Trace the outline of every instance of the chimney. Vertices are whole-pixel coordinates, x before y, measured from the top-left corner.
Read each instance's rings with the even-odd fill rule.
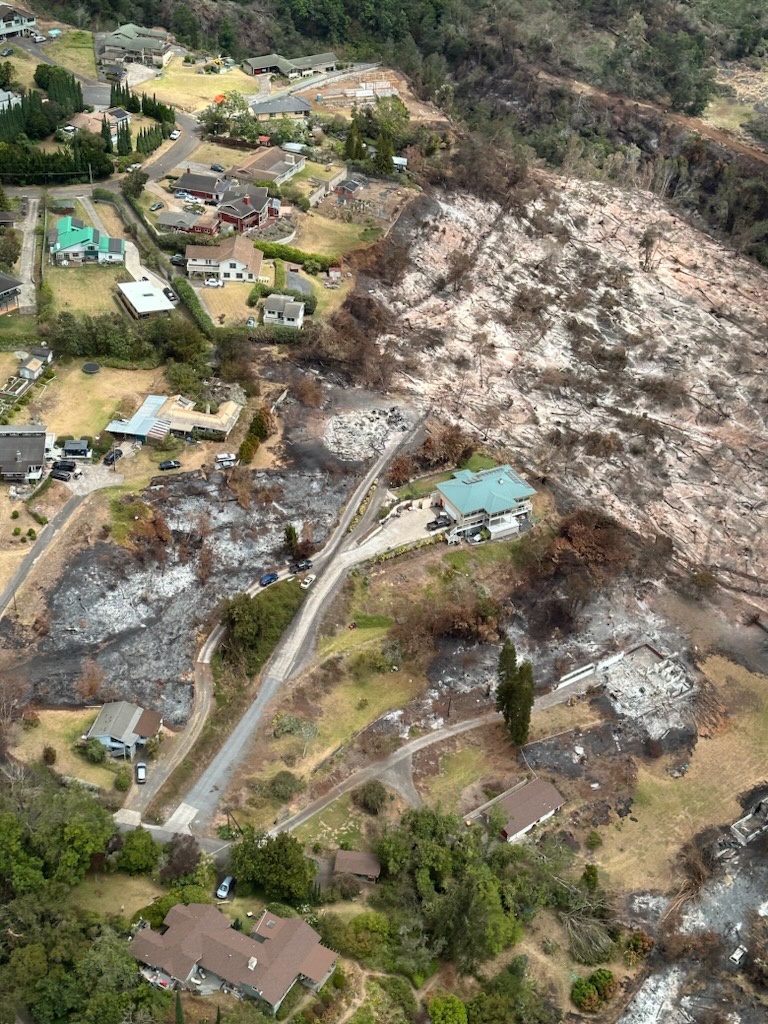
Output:
[[[191,171],[190,167],[186,167],[186,173],[189,174],[191,173]]]
[[[250,198],[246,193],[243,200],[244,204],[244,205],[249,206],[251,205]]]
[[[21,464],[22,460],[22,455],[20,451],[16,451],[16,462]]]
[[[258,962],[256,957],[251,957],[248,962],[248,969],[253,972]]]

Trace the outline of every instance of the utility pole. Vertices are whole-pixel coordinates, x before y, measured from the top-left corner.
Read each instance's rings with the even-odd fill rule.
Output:
[[[88,165],[89,175],[89,181],[90,185],[94,185],[93,184],[92,165],[90,161]]]

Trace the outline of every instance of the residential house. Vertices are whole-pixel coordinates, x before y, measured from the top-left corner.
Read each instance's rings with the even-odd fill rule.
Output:
[[[101,133],[105,116],[109,126],[111,141],[116,146],[118,135],[118,123],[113,119],[104,114],[83,111],[73,115],[64,129],[72,132],[85,131],[98,135]]]
[[[132,760],[137,753],[137,749],[158,736],[163,722],[160,714],[126,701],[116,701],[104,705],[83,739],[97,739],[112,755]]]
[[[454,473],[453,479],[437,485],[432,503],[440,506],[453,522],[453,527],[459,534],[486,528],[494,539],[518,532],[522,524],[529,519],[532,510],[531,497],[536,493],[507,464],[476,472],[462,470]]]
[[[192,172],[188,168],[174,183],[175,191],[181,191],[207,202],[219,203],[228,189],[232,187],[232,182],[228,179]]]
[[[274,53],[259,57],[251,58],[243,62],[242,68],[245,73],[254,76],[269,72],[282,75],[291,79],[309,76],[334,70],[338,62],[336,55],[331,52],[290,59]]]
[[[46,430],[44,426],[10,426],[0,426],[0,477],[6,482],[27,483],[41,479],[45,460]]]
[[[277,1011],[288,993],[297,981],[317,992],[330,977],[335,967],[337,954],[322,945],[318,933],[301,918],[282,918],[265,910],[250,935],[234,930],[228,917],[213,905],[193,904],[178,904],[170,909],[164,920],[165,929],[161,934],[148,927],[139,930],[129,946],[133,956],[147,967],[142,973],[149,981],[166,985],[174,984],[201,993],[215,992],[225,986],[240,996],[262,1001],[273,1012]]]
[[[69,216],[61,218],[49,233],[49,250],[54,261],[59,264],[67,262],[80,263],[97,262],[101,264],[115,264],[124,262],[125,254],[125,240],[104,236],[95,228],[85,225],[82,220]]]
[[[260,250],[256,249],[250,240],[240,235],[232,235],[214,246],[188,245],[185,250],[186,268],[189,277],[212,277],[225,281],[257,282],[263,279],[266,284],[270,278],[262,273],[263,256]]]
[[[270,197],[266,187],[256,187],[248,185],[238,185],[228,190],[218,208],[218,220],[224,224],[233,226],[235,230],[242,231],[263,226],[271,219],[276,219],[280,214],[281,203],[279,199]]]
[[[19,214],[13,211],[0,211],[0,228],[12,227],[19,219]]]
[[[489,804],[486,818],[492,809],[497,808],[502,811],[505,817],[505,823],[501,831],[502,837],[508,842],[516,842],[536,826],[551,818],[564,804],[564,799],[552,784],[542,779],[535,779],[520,788],[515,789]]]
[[[92,451],[86,439],[77,439],[65,441],[63,447],[63,454],[65,459],[90,459],[92,456]]]
[[[161,441],[170,433],[185,437],[200,432],[224,440],[231,432],[238,420],[243,407],[235,401],[227,400],[221,403],[215,413],[195,410],[195,402],[182,396],[149,395],[140,408],[129,420],[113,420],[107,426],[107,431],[114,435],[144,442],[151,440]]]
[[[263,148],[251,157],[233,169],[232,174],[235,178],[249,180],[254,182],[264,181],[280,185],[304,169],[307,163],[304,155],[286,152],[279,148]]]
[[[166,316],[175,310],[174,303],[167,298],[162,289],[152,284],[148,281],[136,281],[125,283],[117,283],[117,297],[129,314],[135,319],[146,319],[155,316]]]
[[[162,232],[175,231],[183,231],[188,232],[192,230],[194,226],[200,218],[200,215],[186,212],[165,211],[158,216],[156,223],[157,229]]]
[[[163,67],[170,59],[173,53],[172,46],[173,37],[165,29],[149,29],[129,23],[106,35],[102,42],[98,57],[100,63],[108,63],[114,61],[120,63],[139,63],[150,66]]]
[[[340,266],[333,266],[328,268],[327,275],[329,281],[337,283],[341,281],[342,275],[342,270]]]
[[[266,100],[253,102],[250,106],[252,116],[258,121],[286,118],[306,120],[311,112],[311,106],[308,101],[300,97],[290,95]]]
[[[201,234],[211,237],[220,233],[221,225],[217,211],[210,210],[205,213],[200,215],[190,230],[190,234]]]
[[[265,300],[263,308],[263,323],[295,329],[302,329],[304,320],[305,304],[288,295],[272,294]]]
[[[118,127],[122,127],[124,125],[129,125],[131,121],[131,114],[122,108],[118,107],[111,107],[104,112],[108,122],[113,123]]]
[[[0,39],[6,39],[11,37],[32,35],[36,28],[36,17],[31,13],[21,8],[0,4]]]
[[[22,286],[22,282],[4,273],[0,272],[0,314],[8,312],[17,309],[19,304],[18,300]]]
[[[334,868],[334,874],[350,874],[368,882],[376,882],[381,875],[381,864],[378,858],[373,854],[368,852],[339,850],[336,854]]]
[[[44,360],[35,355],[28,355],[20,364],[18,371],[18,376],[26,380],[36,381],[41,377],[45,370],[47,365]]]
[[[13,92],[0,89],[0,112],[6,111],[21,104],[21,96]]]

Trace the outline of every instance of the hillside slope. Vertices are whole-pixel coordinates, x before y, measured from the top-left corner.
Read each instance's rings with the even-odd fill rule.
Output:
[[[548,479],[564,503],[603,508],[644,534],[667,534],[684,560],[712,567],[724,582],[757,597],[765,596],[759,567],[768,561],[766,470],[768,463],[764,362],[766,351],[766,275],[762,269],[729,251],[667,211],[652,194],[560,178],[520,216],[502,215],[498,207],[467,196],[446,195],[417,202],[397,227],[403,240],[412,238],[411,268],[396,286],[378,295],[396,318],[386,343],[399,356],[401,386],[514,451],[521,465]]]

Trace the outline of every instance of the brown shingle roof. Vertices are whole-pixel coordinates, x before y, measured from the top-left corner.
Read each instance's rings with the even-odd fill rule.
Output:
[[[145,709],[134,726],[134,731],[139,737],[146,738],[150,738],[155,737],[158,733],[162,724],[162,717],[158,712]]]
[[[282,919],[265,911],[251,937],[231,929],[229,919],[212,905],[191,904],[172,907],[165,919],[166,930],[162,935],[147,928],[140,931],[132,942],[131,951],[136,958],[152,967],[161,969],[177,981],[185,982],[197,965],[235,986],[247,986],[258,992],[271,1005],[277,1005],[300,974],[313,982],[320,982],[334,965],[338,955],[320,945],[318,933],[301,919]]]
[[[336,855],[334,873],[347,873],[372,878],[378,878],[381,872],[381,865],[379,859],[373,854],[368,852],[339,850]]]
[[[498,801],[497,806],[508,816],[503,830],[508,837],[516,836],[539,821],[551,812],[559,809],[564,804],[564,799],[552,784],[542,779],[535,779],[526,785]]]

